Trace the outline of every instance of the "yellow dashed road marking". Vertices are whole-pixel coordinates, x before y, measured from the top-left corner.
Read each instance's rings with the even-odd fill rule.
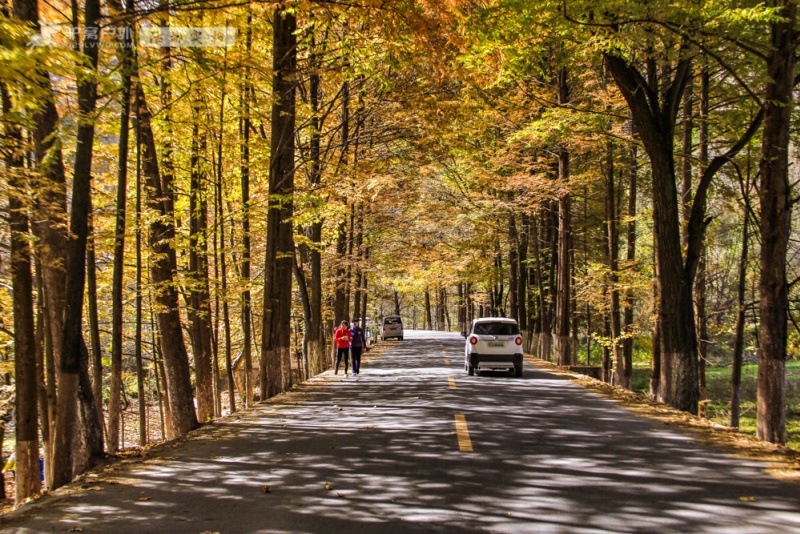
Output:
[[[473,452],[471,441],[465,417],[463,414],[455,414],[455,418],[456,432],[460,451],[465,452]]]
[[[456,384],[454,376],[449,376],[448,379],[449,388],[451,389],[455,389],[456,388]]]

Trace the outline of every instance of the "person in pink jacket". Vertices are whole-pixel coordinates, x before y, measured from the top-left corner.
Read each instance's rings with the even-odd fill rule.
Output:
[[[350,343],[352,338],[350,330],[346,321],[342,321],[339,328],[335,329],[334,338],[337,348],[337,353],[335,363],[335,374],[338,374],[339,364],[343,357],[344,361],[344,366],[345,376],[348,376],[349,356]]]

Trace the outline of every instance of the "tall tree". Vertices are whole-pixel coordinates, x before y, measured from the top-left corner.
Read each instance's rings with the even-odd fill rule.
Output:
[[[84,465],[56,465],[54,484],[58,486],[70,481],[76,470],[81,472],[96,463],[103,454],[102,434],[88,375],[88,356],[82,331],[83,306],[86,276],[86,255],[91,205],[91,179],[95,112],[97,93],[95,73],[98,64],[100,8],[99,0],[88,0],[85,4],[85,17],[83,47],[89,70],[78,76],[78,103],[79,117],[72,189],[70,221],[70,236],[67,242],[66,296],[64,311],[64,323],[61,338],[62,349],[58,398],[59,410],[75,402],[75,392],[81,406],[79,414],[85,442]],[[58,415],[56,427],[56,442],[69,447],[72,455],[77,456],[71,440],[74,430],[74,420]]]
[[[770,23],[770,49],[767,61],[768,79],[764,107],[765,112],[759,173],[761,218],[760,223],[761,246],[760,261],[759,302],[760,314],[757,419],[757,436],[764,441],[782,444],[786,442],[785,386],[785,367],[787,340],[788,285],[786,279],[786,256],[791,227],[792,198],[788,177],[788,151],[798,46],[797,19],[797,3],[792,0],[769,0],[767,6],[779,9],[780,17]]]
[[[196,377],[197,418],[204,423],[215,416],[212,368],[211,315],[207,256],[208,250],[206,238],[207,224],[207,206],[205,186],[209,182],[204,163],[201,159],[207,148],[207,130],[200,127],[202,103],[198,101],[194,103],[191,144],[189,212],[190,216],[189,252],[190,302],[189,316]]]
[[[115,230],[112,275],[112,340],[110,385],[108,415],[107,447],[110,452],[116,452],[120,445],[119,429],[120,423],[122,371],[122,359],[124,335],[123,328],[123,290],[127,189],[131,87],[131,74],[134,58],[132,28],[124,24],[116,26],[122,29],[122,37],[117,46],[121,80],[120,95],[120,110],[118,148],[117,187]],[[111,0],[110,5],[118,13],[122,13],[122,7],[117,0]],[[129,0],[125,7],[125,12],[129,17],[133,11],[133,1]]]
[[[310,274],[309,314],[306,318],[306,353],[308,364],[308,371],[311,376],[321,373],[326,367],[322,303],[323,297],[322,276],[322,256],[321,258],[323,223],[322,219],[314,219],[309,228],[310,248],[309,252]],[[321,121],[320,117],[321,95],[320,57],[314,33],[311,34],[311,52],[309,60],[309,99],[311,107],[311,118],[310,151],[311,167],[309,173],[309,182],[313,190],[320,190],[322,175],[321,150]]]
[[[558,198],[558,225],[557,290],[555,294],[556,309],[554,324],[554,340],[555,360],[558,365],[571,365],[572,361],[572,355],[570,329],[571,274],[570,265],[571,211],[571,199],[568,191],[563,191]],[[568,80],[568,73],[566,67],[560,67],[557,72],[556,77],[557,100],[559,105],[566,106],[570,100],[570,90]],[[558,179],[566,189],[570,174],[570,155],[568,150],[564,145],[558,148]]]
[[[241,89],[241,104],[242,108],[240,128],[241,144],[240,152],[241,162],[240,168],[242,211],[242,244],[241,277],[244,283],[244,287],[241,294],[241,315],[243,340],[244,380],[244,391],[242,395],[245,407],[250,408],[253,393],[252,376],[252,344],[251,319],[251,294],[250,289],[251,267],[250,202],[250,136],[252,125],[250,114],[250,99],[253,89],[250,83],[251,69],[245,68],[245,80]],[[235,411],[233,375],[230,362],[226,360],[229,402],[231,411]],[[248,11],[245,39],[246,50],[249,56],[252,49],[252,13]]]
[[[620,299],[618,283],[619,279],[618,270],[619,241],[617,223],[616,189],[614,174],[614,145],[609,137],[606,146],[606,163],[605,167],[606,189],[606,237],[609,274],[609,295],[610,299],[609,320],[611,351],[614,360],[616,385],[625,388],[631,387],[626,380],[628,374],[620,344],[621,327],[620,320]]]
[[[747,273],[749,246],[750,196],[751,180],[750,154],[748,149],[747,159],[748,163],[745,177],[739,176],[739,180],[744,206],[744,214],[742,223],[741,248],[738,266],[737,297],[737,308],[733,349],[733,356],[731,380],[731,399],[730,426],[737,429],[740,423],[741,405],[741,381],[745,337],[746,305]]]
[[[635,269],[637,235],[636,214],[638,166],[636,145],[632,143],[629,152],[628,190],[627,199],[627,220],[626,259],[629,269]],[[622,345],[625,373],[622,383],[630,385],[632,376],[633,354],[633,336],[631,330],[634,320],[634,308],[635,300],[632,289],[628,288],[625,292],[625,300],[623,316],[623,328],[625,335]]]
[[[272,105],[269,180],[269,193],[267,223],[261,368],[261,400],[287,390],[291,382],[290,364],[291,360],[290,334],[291,330],[291,294],[294,257],[293,228],[292,216],[293,210],[294,175],[295,94],[297,81],[297,61],[296,18],[294,12],[279,4],[273,10],[273,88],[274,100]]]
[[[59,118],[48,73],[39,70],[36,82],[43,95],[43,100],[32,115],[32,133],[35,161],[39,182],[32,188],[36,193],[36,210],[41,216],[32,221],[32,228],[38,240],[38,255],[45,301],[46,337],[50,342],[52,357],[50,364],[56,375],[60,373],[64,317],[66,252],[63,245],[66,241],[66,179],[60,140],[57,129]],[[75,386],[67,397],[72,400],[64,406],[52,404],[54,418],[48,418],[51,426],[47,433],[50,438],[45,446],[45,486],[50,490],[68,482],[71,475],[71,436],[67,439],[63,431],[58,437],[55,430],[59,417],[64,421],[74,421],[76,411],[77,381],[60,383],[59,387]],[[13,5],[13,16],[29,24],[39,33],[39,13],[37,0],[14,0]],[[61,473],[56,481],[55,472]]]
[[[15,448],[17,466],[16,473],[16,502],[19,503],[41,491],[39,473],[39,447],[37,397],[37,367],[33,303],[33,282],[31,268],[31,254],[28,237],[29,221],[25,201],[24,164],[21,156],[22,132],[9,121],[6,125],[5,136],[10,145],[4,155],[9,186],[8,213],[11,234],[10,238],[11,268],[13,295],[15,387],[14,418],[16,435]],[[0,85],[3,115],[8,116],[12,110],[12,102],[5,85]]]

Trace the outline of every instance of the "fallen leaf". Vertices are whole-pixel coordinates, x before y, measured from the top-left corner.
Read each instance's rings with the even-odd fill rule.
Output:
[[[212,456],[212,459],[220,459],[224,458],[224,456]]]
[[[270,493],[271,491],[271,487],[267,485],[263,485],[265,486],[262,486],[262,491],[265,493]]]
[[[153,498],[151,497],[140,497],[138,500],[144,502],[149,501]]]
[[[83,529],[80,527],[74,527],[69,529],[69,532],[83,532]]]
[[[333,485],[328,482],[326,482],[324,488],[329,491],[333,489]]]
[[[341,498],[344,498],[345,496],[345,494],[341,492],[337,492],[337,496]]]
[[[752,496],[742,496],[738,498],[739,501],[744,502],[755,502],[756,500],[756,498]]]

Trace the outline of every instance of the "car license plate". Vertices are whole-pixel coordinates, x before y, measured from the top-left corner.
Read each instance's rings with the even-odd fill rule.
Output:
[[[505,345],[505,343],[501,341],[490,341],[492,342],[488,342],[488,346],[491,347],[504,347]]]

